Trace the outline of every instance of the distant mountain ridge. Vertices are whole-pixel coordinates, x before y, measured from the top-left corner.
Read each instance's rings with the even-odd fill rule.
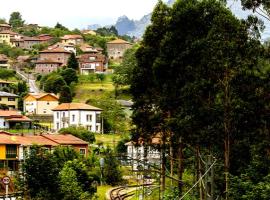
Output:
[[[119,17],[115,25],[116,29],[117,29],[119,34],[122,35],[128,35],[132,37],[134,36],[138,38],[141,38],[147,26],[151,23],[151,19],[152,13],[151,13],[144,16],[139,20],[132,20],[130,19],[126,16]],[[170,0],[166,3],[169,5],[171,5],[176,1],[174,0]]]

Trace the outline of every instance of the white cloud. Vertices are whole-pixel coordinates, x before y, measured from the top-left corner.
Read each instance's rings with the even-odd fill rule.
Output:
[[[74,1],[68,0],[9,0],[1,2],[0,11],[0,17],[8,19],[10,15],[13,11],[19,11],[22,15],[24,20],[28,23],[37,23],[42,25],[53,26],[55,25],[57,21],[71,28],[78,27],[78,28],[85,27],[89,24],[97,23],[106,24],[113,24],[118,16],[126,15],[130,18],[135,19],[139,19],[144,15],[150,13],[153,9],[158,0],[76,0]]]

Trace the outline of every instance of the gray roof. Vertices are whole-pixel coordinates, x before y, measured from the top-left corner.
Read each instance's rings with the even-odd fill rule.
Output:
[[[11,93],[10,93],[2,91],[0,91],[0,97],[17,97],[19,96]]]

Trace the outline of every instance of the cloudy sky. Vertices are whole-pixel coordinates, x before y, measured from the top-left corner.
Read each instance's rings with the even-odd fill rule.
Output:
[[[112,24],[116,21],[119,16],[126,15],[130,18],[135,19],[139,19],[144,15],[150,13],[153,9],[158,0],[74,0],[8,0],[1,2],[0,11],[0,17],[8,20],[10,15],[14,11],[19,11],[22,15],[24,20],[28,23],[37,23],[41,25],[51,26],[55,25],[57,21],[70,28],[86,28],[90,24],[95,24],[97,23],[103,25]]]

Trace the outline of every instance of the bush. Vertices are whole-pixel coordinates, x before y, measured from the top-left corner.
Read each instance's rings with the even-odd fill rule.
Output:
[[[95,142],[95,138],[94,133],[89,131],[83,127],[79,127],[71,126],[72,127],[64,128],[60,129],[59,132],[61,134],[70,134],[81,139],[90,143],[91,143]]]

